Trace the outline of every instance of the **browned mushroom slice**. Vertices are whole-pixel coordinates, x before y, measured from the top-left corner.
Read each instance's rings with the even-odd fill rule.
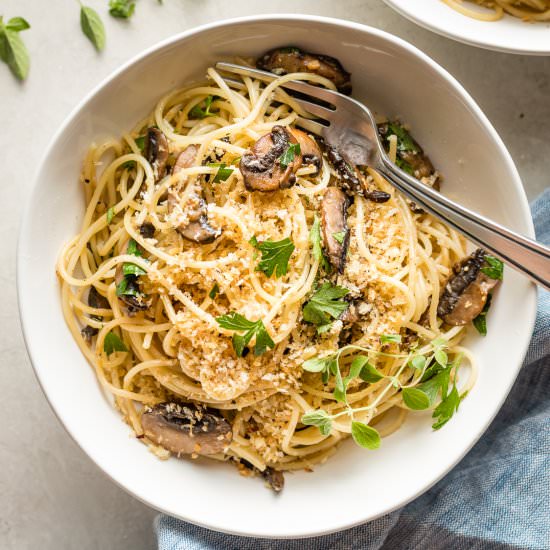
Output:
[[[271,489],[275,492],[278,493],[282,491],[284,487],[284,475],[282,471],[274,469],[270,467],[266,467],[262,474],[262,475]]]
[[[262,471],[261,471],[248,461],[242,458],[236,460],[236,462],[257,475],[261,475],[265,480],[267,484],[274,492],[278,493],[282,491],[284,487],[284,473],[268,466]]]
[[[146,222],[139,227],[140,235],[145,238],[153,238],[155,233],[155,227],[152,223]]]
[[[166,171],[166,166],[169,155],[169,145],[166,137],[158,128],[150,127],[147,131],[145,142],[145,149],[144,151],[147,161],[151,164],[156,182],[164,176]]]
[[[299,72],[304,72],[316,74],[326,78],[335,84],[339,92],[346,94],[351,94],[352,88],[350,79],[351,75],[346,71],[338,60],[329,56],[318,54],[308,53],[296,47],[285,47],[273,49],[259,58],[256,65],[260,69],[272,72],[278,75]]]
[[[343,272],[347,250],[349,243],[349,233],[346,222],[348,202],[348,199],[343,191],[336,187],[328,187],[324,194],[321,205],[321,224],[325,251],[331,264],[341,273]]]
[[[300,153],[293,153],[288,163],[282,163],[281,158],[291,145],[299,143],[297,139],[292,133],[282,126],[276,125],[269,134],[264,135],[256,142],[251,151],[242,155],[240,162],[240,170],[243,176],[245,187],[250,191],[272,192],[281,189],[285,189],[293,185],[296,179],[295,173],[302,163],[302,157]]]
[[[141,292],[137,280],[137,276],[133,275],[124,275],[123,264],[118,264],[115,273],[115,282],[117,289],[117,295],[119,299],[126,307],[129,313],[134,313],[148,309],[150,305],[150,301],[148,301],[146,296]],[[118,291],[124,281],[124,290],[122,293]],[[129,240],[123,253],[127,252],[128,245],[130,242]]]
[[[334,147],[321,140],[321,144],[325,150],[328,159],[338,176],[338,186],[344,190],[348,196],[359,195],[373,202],[380,203],[387,202],[391,197],[391,195],[383,191],[376,189],[370,187],[364,175],[354,166]]]
[[[159,404],[143,413],[141,423],[145,436],[177,456],[194,454],[203,455],[211,455],[224,452],[232,440],[232,429],[230,424],[220,415],[213,410],[191,403],[182,403],[169,402]]]
[[[450,325],[466,325],[480,314],[486,302],[489,293],[500,281],[489,277],[480,270],[487,265],[485,259],[486,253],[478,248],[475,252],[454,266],[452,275],[448,280],[441,295],[438,307],[438,316],[446,323]]]
[[[213,242],[222,232],[213,228],[208,224],[207,210],[207,206],[202,194],[202,190],[199,183],[195,181],[193,190],[186,199],[185,210],[188,220],[177,227],[177,231],[186,239],[201,244],[205,244]],[[174,166],[173,174],[176,174],[183,169],[193,166],[198,151],[198,147],[194,145],[190,145],[183,151],[179,155]],[[174,189],[168,192],[168,212],[172,213],[180,203],[180,197]]]
[[[295,128],[289,129],[300,145],[300,153],[302,157],[302,163],[305,165],[311,165],[315,166],[316,170],[314,174],[318,173],[321,165],[322,153],[318,145],[314,139],[304,132]]]
[[[96,288],[92,285],[89,291],[87,301],[89,306],[98,309],[110,309],[110,305],[107,299],[98,292]],[[83,338],[88,342],[90,342],[93,336],[97,335],[98,329],[87,324],[81,331]],[[101,321],[104,319],[100,316],[93,315],[92,317],[94,320]]]

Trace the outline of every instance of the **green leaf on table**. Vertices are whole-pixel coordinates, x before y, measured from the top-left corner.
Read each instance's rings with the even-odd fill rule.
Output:
[[[80,18],[81,28],[83,32],[93,44],[95,48],[99,51],[103,50],[105,43],[105,31],[103,23],[97,12],[90,7],[82,5],[81,7]]]

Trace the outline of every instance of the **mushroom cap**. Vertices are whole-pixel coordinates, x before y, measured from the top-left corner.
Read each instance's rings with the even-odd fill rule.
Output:
[[[271,132],[258,139],[250,152],[243,154],[240,161],[240,170],[243,176],[245,186],[247,190],[252,191],[271,192],[292,186],[295,181],[295,173],[302,164],[302,154],[296,154],[291,162],[284,166],[280,164],[280,158],[291,144],[299,143],[295,136],[283,126],[275,125]]]
[[[169,155],[169,145],[166,136],[157,128],[151,127],[147,129],[145,144],[145,149],[144,151],[147,161],[151,164],[156,181],[164,177],[166,170],[166,166]]]
[[[189,197],[190,208],[186,210],[189,221],[177,227],[177,231],[186,239],[201,244],[207,244],[212,242],[221,234],[221,230],[212,228],[208,223],[207,210],[207,206],[202,195],[202,190],[197,183]],[[173,173],[176,174],[183,169],[188,168],[194,165],[199,148],[195,145],[189,145],[180,153],[174,166]],[[181,201],[175,189],[168,192],[168,212],[171,213]]]
[[[444,322],[450,325],[465,325],[470,322],[480,314],[487,300],[489,293],[500,281],[489,277],[480,270],[485,263],[485,252],[479,248],[475,252],[454,266],[453,273],[447,282],[441,295],[438,307],[438,314]]]
[[[210,455],[224,452],[232,440],[232,429],[230,424],[220,415],[216,411],[191,403],[184,403],[168,402],[159,404],[143,413],[141,423],[146,437],[178,456],[191,454]]]
[[[304,51],[296,47],[284,47],[274,49],[269,51],[258,59],[257,66],[260,69],[272,72],[279,75],[283,74],[299,72],[313,73],[326,78],[335,84],[339,92],[349,95],[352,90],[350,73],[346,71],[338,60],[332,57],[320,54],[310,53]]]
[[[322,152],[315,139],[303,131],[296,128],[290,128],[290,131],[300,145],[300,153],[302,157],[302,163],[305,165],[314,165],[317,169],[315,173],[316,175],[318,173],[321,165]]]

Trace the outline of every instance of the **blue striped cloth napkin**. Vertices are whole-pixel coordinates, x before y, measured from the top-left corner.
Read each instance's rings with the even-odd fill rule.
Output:
[[[155,522],[159,550],[412,550],[468,550],[519,549],[550,550],[550,293],[539,290],[538,312],[535,330],[524,365],[506,402],[486,433],[465,458],[442,480],[423,495],[403,508],[371,522],[345,531],[321,537],[297,540],[275,540],[246,538],[219,533],[195,526],[165,515],[158,516]],[[550,188],[531,205],[538,240],[550,245]]]

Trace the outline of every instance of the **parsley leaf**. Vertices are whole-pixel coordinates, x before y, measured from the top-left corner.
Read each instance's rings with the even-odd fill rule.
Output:
[[[326,356],[328,357],[317,358],[313,358],[306,361],[301,365],[303,369],[309,372],[323,372],[328,371],[332,369],[332,364],[336,362],[335,356]]]
[[[402,337],[401,339],[401,335],[396,334],[392,334],[388,335],[384,334],[380,336],[380,341],[382,344],[397,343],[401,343]]]
[[[320,265],[326,270],[324,271],[330,271],[330,265],[328,261],[323,252],[321,241],[320,222],[319,218],[315,215],[313,224],[310,230],[309,239],[312,246],[312,254],[315,260],[319,261]]]
[[[402,159],[400,158],[396,158],[396,160],[395,164],[404,171],[409,174],[409,175],[414,176],[414,171],[411,165]]]
[[[406,129],[402,125],[397,122],[388,122],[388,130],[386,134],[386,139],[391,135],[395,135],[397,138],[397,149],[400,151],[411,152],[415,152],[419,153],[420,149],[419,147]]]
[[[214,114],[210,110],[212,103],[216,97],[212,95],[208,95],[204,101],[194,106],[189,112],[189,118],[200,119],[205,118]],[[204,108],[201,108],[201,103],[204,103]]]
[[[244,349],[254,336],[256,338],[254,352],[257,357],[262,354],[269,348],[274,348],[275,344],[269,335],[261,319],[257,321],[250,321],[243,316],[236,312],[231,313],[215,318],[220,327],[238,332],[244,332],[244,334],[234,334],[232,339],[234,348],[238,356],[242,357]]]
[[[28,74],[30,63],[29,55],[26,47],[19,35],[20,32],[30,28],[29,23],[24,19],[20,17],[14,17],[4,24],[0,15],[0,59],[8,65],[12,73],[20,80],[24,80]]]
[[[138,148],[143,152],[145,148],[145,136],[139,136],[134,140]]]
[[[143,294],[139,290],[139,288],[134,280],[126,276],[116,285],[116,295],[118,296],[129,295],[137,297],[141,296]],[[127,265],[132,265],[131,263]]]
[[[315,292],[303,309],[303,317],[305,321],[320,326],[328,324],[333,319],[338,319],[343,312],[349,307],[349,303],[340,299],[349,293],[349,289],[339,286],[333,286],[330,282],[325,282],[318,291]]]
[[[409,363],[409,366],[417,370],[423,370],[426,364],[426,357],[422,355],[417,355],[412,358]]]
[[[255,236],[248,242],[253,246],[262,252],[262,258],[256,267],[256,271],[260,271],[264,272],[270,278],[275,270],[276,277],[280,277],[286,274],[288,270],[288,262],[295,248],[295,246],[288,237],[280,241],[275,241],[267,240],[260,243]]]
[[[218,170],[213,180],[213,183],[217,183],[225,181],[230,177],[234,170],[234,169],[230,167],[226,167],[226,163],[210,163],[206,165],[209,167],[217,167]]]
[[[482,310],[478,316],[472,320],[474,326],[481,335],[486,336],[487,334],[487,326],[486,319],[487,313],[490,307],[492,298],[492,294],[489,294],[486,302]]]
[[[123,266],[123,273],[125,276],[130,275],[138,276],[146,274],[146,271],[144,270],[139,266],[135,264],[129,263],[124,263]]]
[[[440,429],[443,425],[447,423],[457,410],[461,401],[461,399],[455,384],[449,394],[441,402],[434,411],[432,417],[437,421],[431,426],[435,430]]]
[[[120,18],[128,19],[133,15],[135,8],[135,1],[131,0],[109,0],[109,12],[113,17]]]
[[[103,348],[105,353],[109,356],[115,351],[128,352],[128,349],[124,343],[117,334],[111,331],[105,336]]]
[[[413,410],[423,410],[429,408],[430,404],[430,399],[428,395],[420,389],[412,387],[402,389],[402,394],[403,400],[407,406],[409,408]]]
[[[327,412],[321,409],[318,409],[304,414],[301,419],[302,424],[314,426],[318,427],[321,434],[326,436],[330,434],[332,426],[332,422],[330,417]]]
[[[97,12],[90,7],[81,5],[80,20],[82,31],[89,39],[97,50],[100,51],[105,47],[105,31],[104,26]]]
[[[503,280],[503,271],[504,267],[503,263],[497,258],[493,256],[486,254],[484,258],[485,261],[489,266],[481,268],[481,272],[493,279],[499,280]]]
[[[114,209],[115,208],[111,207],[107,210],[106,216],[106,220],[108,225],[112,222],[114,215]]]
[[[215,282],[212,288],[209,293],[209,297],[213,300],[218,295],[220,288],[219,290],[219,286],[217,282]]]
[[[380,447],[381,440],[379,432],[374,428],[358,421],[353,421],[351,426],[352,430],[352,436],[355,442],[360,446],[367,449],[374,450]]]
[[[127,248],[127,254],[133,255],[138,257],[142,257],[142,253],[138,246],[137,242],[132,238],[131,238],[128,243]]]
[[[288,147],[278,159],[280,164],[281,168],[286,169],[294,160],[296,155],[297,157],[301,152],[299,143],[292,143]]]
[[[346,234],[346,232],[345,231],[341,231],[339,232],[333,233],[332,236],[338,243],[342,244],[344,241]]]

